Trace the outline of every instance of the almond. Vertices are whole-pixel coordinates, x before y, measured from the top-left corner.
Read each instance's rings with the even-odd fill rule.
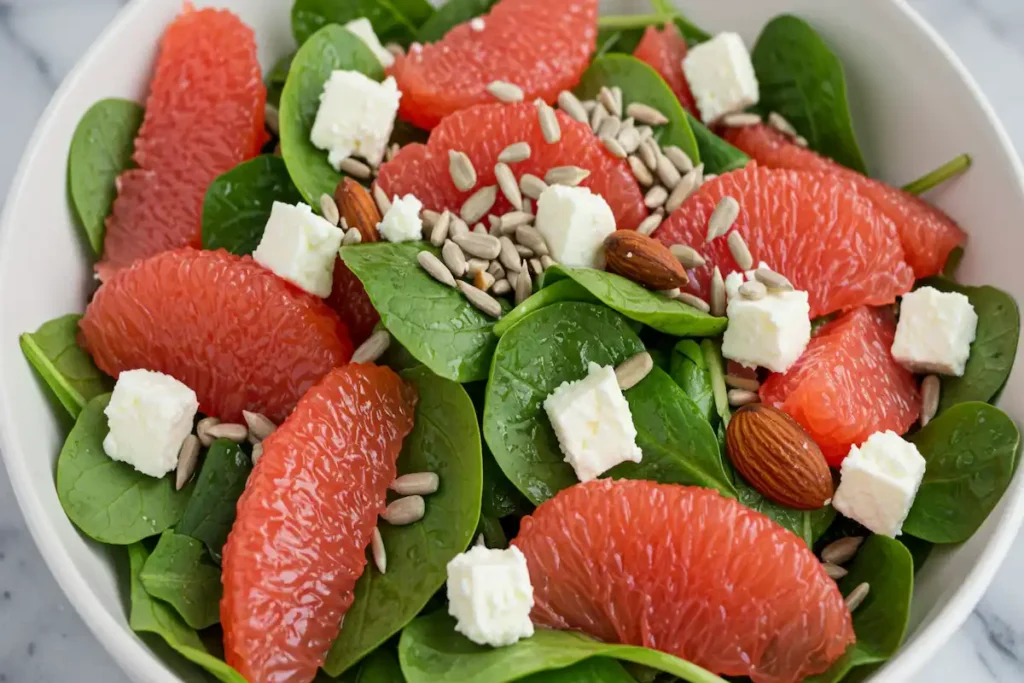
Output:
[[[605,240],[605,253],[607,270],[625,277],[650,289],[657,290],[670,290],[688,284],[687,272],[666,246],[659,241],[650,237],[631,230],[617,230]]]
[[[753,404],[742,407],[733,415],[726,432],[726,442],[729,458],[740,473],[757,491],[774,502],[792,508],[806,510],[822,508],[832,496],[834,491],[832,476],[822,452],[804,429],[788,415],[777,409],[764,404]]]
[[[350,228],[357,229],[361,236],[361,243],[376,242],[380,239],[377,227],[382,218],[379,208],[371,195],[361,184],[350,178],[346,177],[341,180],[335,189],[334,198],[342,217]]]

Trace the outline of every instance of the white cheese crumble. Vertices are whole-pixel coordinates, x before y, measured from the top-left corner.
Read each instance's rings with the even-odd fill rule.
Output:
[[[357,36],[374,54],[385,68],[392,66],[394,62],[394,55],[385,48],[384,48],[375,32],[369,19],[363,17],[349,21],[342,26]]]
[[[967,296],[957,292],[943,292],[931,287],[923,287],[902,297],[899,319],[891,351],[895,360],[911,371],[917,373],[935,373],[962,377],[970,352],[970,347],[976,336],[978,317]]]
[[[615,231],[615,218],[605,199],[584,187],[572,187],[561,185],[552,185],[543,191],[538,199],[535,226],[545,239],[554,260],[565,265],[575,267],[604,268],[604,240]]]
[[[770,291],[760,300],[745,299],[739,293],[739,288],[749,276],[739,272],[729,273],[726,279],[728,325],[723,338],[722,355],[749,368],[764,367],[776,372],[785,372],[797,361],[808,345],[811,334],[810,314],[808,293],[804,291]]]
[[[390,207],[377,227],[382,237],[386,240],[392,242],[414,241],[422,239],[422,221],[420,214],[422,203],[414,195],[408,194],[403,197],[394,196]]]
[[[339,171],[341,162],[350,157],[361,157],[375,167],[382,161],[394,124],[401,96],[394,78],[390,76],[380,84],[359,72],[335,70],[325,84],[310,136],[311,143],[319,149],[327,151],[329,163]]]
[[[728,114],[741,111],[757,103],[759,99],[759,86],[749,53],[742,39],[737,33],[719,33],[713,38],[690,49],[683,61],[684,73],[693,93],[704,123],[713,123]]]
[[[477,644],[498,647],[510,645],[522,638],[533,636],[534,628],[529,615],[534,603],[533,590],[525,557],[515,545],[505,549],[491,549],[478,545],[456,556],[447,565],[447,595],[449,602],[448,611],[457,621],[455,629]]]
[[[253,256],[254,260],[281,277],[310,293],[322,297],[329,296],[333,283],[333,271],[344,232],[311,210],[307,204],[291,205],[275,201],[260,242]]]

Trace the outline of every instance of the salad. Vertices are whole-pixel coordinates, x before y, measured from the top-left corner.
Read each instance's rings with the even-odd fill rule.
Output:
[[[789,14],[770,20],[751,48],[734,32],[708,33],[659,0],[647,15],[599,15],[596,0],[452,0],[436,9],[423,0],[295,1],[291,22],[298,49],[262,74],[253,32],[229,11],[186,7],[165,30],[146,102],[101,99],[80,118],[69,152],[69,194],[99,280],[88,307],[21,335],[23,352],[74,424],[58,457],[55,486],[68,518],[89,538],[124,550],[130,563],[128,621],[220,681],[547,681],[834,682],[859,679],[898,650],[906,631],[915,578],[934,546],[966,542],[998,503],[1016,468],[1020,439],[1015,422],[993,405],[1010,372],[1021,328],[1017,305],[1005,291],[956,281],[968,231],[919,196],[969,168],[965,154],[899,188],[870,177],[851,123],[842,63],[809,23]]]

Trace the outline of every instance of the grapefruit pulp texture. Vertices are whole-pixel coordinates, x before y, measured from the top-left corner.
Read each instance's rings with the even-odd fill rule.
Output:
[[[141,368],[167,373],[195,390],[202,412],[229,421],[241,421],[243,410],[262,412],[277,423],[285,418],[305,391],[333,368],[349,361],[353,348],[344,325],[323,300],[294,287],[246,256],[239,257],[222,250],[202,251],[186,248],[159,254],[120,271],[100,287],[80,322],[83,343],[101,370],[116,378],[123,371]]]
[[[786,412],[804,427],[820,447],[830,466],[839,467],[853,444],[861,444],[873,432],[890,430],[903,435],[919,417],[921,402],[915,377],[892,358],[890,350],[894,339],[896,323],[892,310],[861,307],[849,312],[826,324],[819,329],[796,364],[783,374],[772,374],[762,385],[759,392],[762,401]]]
[[[352,364],[333,370],[301,399],[292,415],[263,442],[263,450],[237,506],[237,517],[224,548],[221,609],[226,661],[252,683],[313,680],[341,626],[341,621],[353,599],[352,589],[366,566],[365,551],[384,505],[386,489],[396,476],[396,462],[403,440],[413,427],[416,393],[389,368],[366,364]]]
[[[647,27],[641,40],[634,51],[633,56],[654,68],[670,87],[684,108],[699,119],[695,101],[684,73],[682,62],[687,55],[688,47],[685,39],[674,24],[668,23],[660,30],[653,26]]]
[[[791,683],[827,669],[855,639],[850,614],[836,585],[803,541],[761,514],[708,489],[635,480],[600,479],[566,488],[523,519],[514,543],[526,557],[534,589],[533,622],[550,628],[579,630],[604,641],[645,646],[673,654],[719,674],[751,677],[755,683]]]
[[[527,173],[543,178],[552,167],[573,165],[588,170],[591,174],[580,184],[605,198],[612,210],[618,229],[634,229],[648,214],[641,191],[625,160],[618,159],[605,150],[588,125],[575,121],[562,112],[556,112],[561,132],[560,141],[548,144],[542,135],[536,106],[530,103],[480,105],[451,115],[432,131],[428,143],[406,145],[393,159],[380,167],[378,183],[389,197],[411,193],[421,200],[426,208],[438,211],[449,209],[457,213],[463,202],[479,188],[496,184],[494,169],[499,154],[507,146],[524,140],[530,145],[531,155],[527,160],[509,165],[517,180]],[[462,151],[469,157],[477,173],[477,187],[463,193],[455,186],[449,174],[449,151]],[[500,192],[491,213],[499,216],[513,208]]]
[[[596,45],[598,0],[500,0],[487,15],[454,27],[439,42],[422,46],[414,44],[407,54],[398,56],[390,70],[402,94],[398,116],[421,128],[430,129],[451,113],[496,100],[486,87],[497,80],[521,87],[526,103],[540,98],[549,103],[554,102],[560,90],[572,90],[587,67]]]
[[[165,32],[146,104],[144,120],[136,140],[133,158],[138,167],[123,172],[117,180],[118,194],[107,222],[103,259],[96,268],[103,280],[137,260],[183,246],[201,246],[201,208],[207,187],[216,177],[257,154],[266,140],[264,125],[265,88],[263,84],[253,32],[231,12],[208,9],[196,10],[189,3]]]
[[[726,131],[726,139],[765,167],[824,172],[834,175],[871,201],[873,205],[896,225],[907,261],[918,279],[938,274],[942,269],[951,251],[965,241],[966,235],[949,216],[917,197],[880,181],[866,177],[793,142],[785,135],[763,124],[753,126],[731,128]]]
[[[763,168],[751,163],[744,168],[718,177],[706,183],[663,223],[652,235],[667,245],[682,243],[701,251],[708,264],[691,272],[690,288],[707,300],[713,267],[718,266],[724,276],[739,269],[728,247],[728,233],[706,243],[709,220],[716,206],[726,195],[735,198],[740,206],[739,216],[730,231],[740,232],[757,264],[763,262],[788,278],[797,289],[808,291],[811,318],[863,305],[889,304],[913,287],[914,273],[906,263],[894,223],[836,175]]]

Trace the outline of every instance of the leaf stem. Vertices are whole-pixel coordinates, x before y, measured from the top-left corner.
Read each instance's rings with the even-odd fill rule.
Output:
[[[967,154],[961,154],[938,168],[905,185],[902,189],[910,194],[919,195],[934,188],[967,170],[972,165],[972,158]]]
[[[644,28],[651,25],[667,23],[673,21],[676,15],[671,13],[657,13],[654,14],[603,15],[598,18],[598,28],[603,29],[622,30]]]

